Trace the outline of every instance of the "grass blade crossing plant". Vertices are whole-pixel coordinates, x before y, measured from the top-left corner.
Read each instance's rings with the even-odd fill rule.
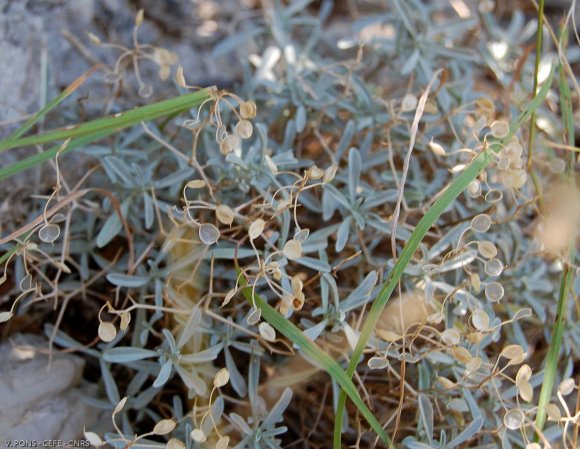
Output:
[[[546,357],[544,371],[544,378],[538,402],[538,410],[536,415],[535,426],[538,433],[543,430],[547,414],[545,408],[550,401],[557,373],[559,358],[562,347],[562,342],[566,319],[565,314],[567,299],[574,280],[574,270],[571,266],[574,256],[574,245],[571,241],[569,254],[571,259],[569,264],[564,262],[564,268],[561,280],[555,322],[549,349]],[[574,130],[571,92],[568,85],[563,65],[560,61],[558,67],[560,100],[560,104],[564,133],[566,139],[565,144],[574,145]],[[571,151],[568,167],[568,181],[574,186],[574,153]],[[561,43],[565,41],[567,33],[563,32]],[[539,435],[535,435],[535,440],[539,442]]]
[[[45,106],[31,117],[20,127],[11,134],[6,140],[16,140],[29,130],[43,117],[49,112],[61,103],[73,93],[97,70],[103,66],[100,65],[96,65],[76,79],[64,90]]]
[[[490,143],[465,169],[449,186],[442,195],[432,206],[418,223],[405,246],[373,304],[363,327],[355,349],[346,372],[347,377],[351,379],[362,355],[364,349],[383,310],[400,279],[406,267],[428,231],[435,223],[439,217],[449,206],[467,187],[494,159],[494,154],[500,150],[505,143],[511,140],[515,133],[521,126],[534,112],[544,100],[550,88],[554,74],[553,69],[538,93],[525,110],[512,125],[508,134],[505,138]],[[334,427],[334,449],[341,449],[341,424],[343,419],[346,400],[346,393],[341,390]]]
[[[122,129],[142,122],[151,120],[185,110],[200,104],[209,98],[213,89],[207,88],[193,93],[184,95],[167,100],[140,107],[108,117],[98,119],[79,125],[50,131],[41,135],[15,139],[7,139],[0,142],[0,152],[12,148],[46,143],[95,135],[103,133],[112,134]]]
[[[305,336],[302,331],[291,323],[272,307],[265,302],[259,295],[255,294],[238,268],[237,273],[240,280],[240,284],[245,287],[242,292],[247,301],[261,309],[262,317],[269,323],[279,332],[301,348],[304,354],[316,362],[340,385],[342,389],[351,399],[374,430],[385,444],[390,444],[390,440],[375,417],[362,400],[355,386],[350,379],[346,375],[338,363],[329,355],[323,351],[312,341]]]

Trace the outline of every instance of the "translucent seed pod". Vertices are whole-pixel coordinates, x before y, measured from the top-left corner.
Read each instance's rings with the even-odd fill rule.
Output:
[[[261,309],[257,308],[254,308],[250,314],[248,315],[247,322],[250,325],[254,325],[260,321],[261,317]]]
[[[482,191],[481,183],[477,180],[472,180],[467,187],[467,191],[468,195],[472,198],[477,198],[481,195]]]
[[[504,149],[505,154],[513,161],[517,158],[521,158],[523,152],[523,148],[522,146],[517,139],[513,139]]]
[[[489,330],[490,320],[489,315],[482,309],[478,309],[472,314],[471,319],[472,324],[474,328],[478,330],[483,332]]]
[[[502,138],[506,137],[509,133],[509,126],[507,122],[503,121],[494,121],[491,125],[490,127],[492,136],[498,138]]]
[[[481,256],[487,259],[489,259],[493,258],[498,254],[497,249],[495,245],[490,241],[480,241],[477,245],[478,252],[479,252]]]
[[[211,245],[215,243],[219,240],[220,236],[220,231],[214,224],[205,223],[200,225],[198,232],[200,241],[206,245]]]
[[[500,275],[502,273],[503,269],[503,264],[499,259],[495,258],[489,260],[485,263],[484,268],[485,273],[489,276],[495,277]]]
[[[235,129],[237,134],[238,134],[241,139],[247,139],[251,137],[253,132],[253,126],[251,122],[247,120],[240,120],[236,125]]]
[[[402,100],[401,107],[402,112],[406,112],[413,111],[416,109],[418,102],[417,97],[411,94],[408,94],[404,96]]]
[[[57,240],[60,235],[60,228],[57,224],[49,223],[40,228],[38,235],[40,240],[46,243],[52,243]]]
[[[389,362],[388,361],[385,357],[381,357],[375,356],[376,357],[372,357],[368,360],[367,365],[370,369],[383,369],[389,366]]]
[[[564,160],[560,158],[552,158],[554,159],[550,160],[549,166],[551,171],[558,174],[564,172],[565,168],[566,168],[566,164]]]
[[[503,420],[505,427],[511,430],[516,430],[520,428],[524,422],[525,416],[522,410],[518,408],[513,409],[509,410],[505,413]]]
[[[492,203],[496,203],[502,200],[504,194],[500,191],[502,190],[495,189],[491,189],[485,194],[484,198],[486,202]]]
[[[497,165],[498,170],[500,170],[504,171],[509,169],[510,167],[510,162],[511,162],[509,157],[501,157],[498,162]]]
[[[470,224],[470,228],[474,231],[479,233],[483,233],[490,229],[491,223],[491,218],[486,214],[479,214],[472,219]]]
[[[504,294],[504,289],[502,285],[498,282],[490,282],[485,287],[485,295],[487,299],[491,302],[499,302],[503,298]]]

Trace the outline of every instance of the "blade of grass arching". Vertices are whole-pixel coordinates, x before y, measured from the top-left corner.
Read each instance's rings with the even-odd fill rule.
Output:
[[[535,61],[533,85],[533,89],[532,93],[535,98],[538,86],[538,78],[539,68],[542,50],[543,31],[544,9],[544,0],[539,0],[538,11],[538,22],[536,34],[536,46]],[[535,111],[532,115],[530,125],[530,131],[528,143],[528,150],[527,154],[528,158],[527,163],[527,170],[531,177],[534,186],[535,194],[539,202],[540,208],[542,208],[543,204],[539,181],[533,169],[533,148],[536,134]]]
[[[544,373],[544,378],[538,402],[538,410],[536,415],[535,426],[538,432],[542,432],[546,419],[545,406],[550,402],[557,373],[558,362],[565,324],[565,312],[568,293],[573,283],[574,270],[566,263],[561,280],[555,325],[552,334],[552,338],[545,362]],[[565,144],[574,145],[574,123],[571,94],[562,62],[558,66],[560,102],[560,107],[563,125]],[[568,162],[568,172],[569,180],[574,186],[574,153],[571,153],[571,157]],[[571,245],[570,256],[572,263],[575,254],[574,245]],[[561,42],[565,42],[566,36],[565,28],[562,32]],[[539,442],[539,435],[536,433],[535,439]]]
[[[141,122],[150,120],[188,109],[201,103],[209,98],[211,94],[211,87],[192,93],[144,106],[108,117],[98,119],[79,125],[54,130],[40,135],[16,139],[7,139],[0,142],[0,151],[23,146],[41,144],[57,141],[76,138],[108,131],[114,132]]]
[[[408,264],[428,231],[435,223],[438,218],[449,206],[467,187],[470,182],[494,160],[494,153],[498,152],[504,144],[510,141],[516,132],[543,102],[549,91],[554,75],[554,70],[551,70],[549,76],[538,93],[523,112],[510,127],[509,135],[502,139],[489,144],[486,150],[482,151],[448,187],[438,200],[431,207],[416,226],[389,275],[372,305],[363,327],[346,372],[347,377],[351,379],[362,355],[364,349],[382,312]],[[334,429],[334,449],[341,449],[341,424],[343,419],[346,395],[342,390],[339,397]]]
[[[544,376],[539,398],[535,424],[538,432],[542,430],[544,426],[546,418],[546,413],[545,406],[550,402],[558,368],[559,357],[562,347],[562,343],[565,324],[565,307],[574,276],[573,275],[574,270],[566,263],[562,276],[560,287],[555,326],[553,331],[544,369]],[[539,437],[537,433],[534,440],[539,441]]]
[[[62,92],[58,95],[43,108],[36,113],[21,126],[10,135],[6,140],[14,140],[19,138],[26,132],[36,123],[50,111],[61,103],[75,91],[97,70],[102,66],[100,65],[94,66],[76,79]]]
[[[252,287],[248,286],[245,278],[237,267],[237,274],[240,280],[240,283],[243,288],[242,292],[247,301],[251,304],[261,309],[261,316],[279,332],[299,347],[305,355],[315,361],[337,382],[350,398],[373,429],[385,444],[390,444],[390,440],[375,417],[362,400],[355,386],[335,360],[321,349],[311,340],[306,337],[301,330],[296,327],[262,299],[259,295],[253,293]]]
[[[115,133],[115,128],[98,133],[92,134],[79,138],[74,139],[69,142],[64,149],[61,150],[61,145],[57,145],[50,149],[34,155],[12,164],[6,168],[0,169],[0,181],[14,175],[15,174],[45,162],[55,157],[58,153],[62,155],[81,147],[85,146],[95,141],[103,138]]]

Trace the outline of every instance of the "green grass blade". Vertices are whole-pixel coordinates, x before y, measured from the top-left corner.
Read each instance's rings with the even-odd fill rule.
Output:
[[[9,140],[14,140],[19,138],[33,126],[39,120],[61,103],[80,87],[80,85],[100,67],[100,65],[94,66],[74,81],[62,92],[58,95],[43,108],[36,113],[6,139]]]
[[[311,340],[306,337],[303,332],[291,323],[272,307],[263,300],[260,296],[253,293],[253,289],[247,285],[247,281],[237,268],[237,272],[240,279],[240,284],[245,287],[242,291],[247,301],[261,309],[262,317],[269,323],[279,332],[295,344],[298,345],[305,355],[318,363],[341,387],[344,392],[348,395],[364,417],[385,444],[390,444],[390,440],[375,417],[362,400],[355,386],[335,360],[321,349]]]
[[[494,153],[498,152],[505,143],[510,141],[520,127],[534,112],[544,100],[550,88],[554,74],[553,69],[535,98],[529,103],[527,108],[510,127],[510,133],[505,138],[490,144],[486,150],[481,152],[451,184],[441,196],[426,213],[416,226],[377,297],[374,301],[362,329],[358,342],[346,371],[347,378],[351,379],[362,355],[364,349],[382,312],[408,264],[428,231],[435,223],[438,218],[478,175],[483,170],[494,160]],[[346,400],[346,394],[342,390],[339,399],[334,429],[334,449],[341,449],[341,428]]]
[[[9,177],[15,174],[43,163],[55,157],[58,153],[62,155],[91,143],[95,141],[113,134],[116,130],[113,130],[92,134],[79,138],[71,140],[65,148],[61,150],[61,145],[58,145],[41,153],[39,153],[12,164],[6,168],[0,169],[0,181]]]
[[[559,358],[560,353],[562,349],[562,343],[565,324],[566,319],[565,314],[565,307],[570,289],[574,278],[573,274],[574,270],[566,263],[562,276],[560,287],[555,327],[552,333],[552,337],[545,364],[543,381],[540,393],[535,423],[536,429],[540,432],[543,428],[546,420],[546,412],[545,407],[550,401],[557,374]],[[537,434],[535,440],[539,440]]]
[[[104,132],[112,133],[138,123],[185,110],[201,103],[210,97],[210,89],[203,89],[199,91],[156,103],[140,107],[109,117],[94,120],[83,124],[51,131],[40,135],[16,139],[6,139],[0,142],[0,151],[23,146],[41,144],[93,135]]]
[[[573,284],[574,270],[566,263],[561,279],[556,318],[549,349],[546,357],[544,371],[544,378],[538,402],[538,410],[536,415],[535,426],[540,433],[543,429],[546,419],[545,406],[550,402],[557,373],[559,357],[565,324],[565,312],[568,294]],[[574,123],[571,94],[562,62],[558,66],[560,102],[565,144],[574,145]],[[571,153],[568,168],[569,181],[574,185],[574,153]],[[574,257],[574,244],[571,244],[570,255],[572,262]],[[561,42],[566,40],[566,30],[563,30]],[[537,433],[534,440],[539,441],[539,437]]]

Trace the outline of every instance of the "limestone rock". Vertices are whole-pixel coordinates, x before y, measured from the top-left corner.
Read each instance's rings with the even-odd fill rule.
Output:
[[[45,352],[47,341],[39,336],[21,334],[0,345],[0,403],[0,434],[4,440],[22,439],[41,441],[52,439],[65,441],[82,439],[83,427],[90,428],[99,414],[81,399],[91,390],[92,385],[82,385],[83,391],[80,390],[84,361],[79,357],[69,354],[54,354],[51,364]]]

